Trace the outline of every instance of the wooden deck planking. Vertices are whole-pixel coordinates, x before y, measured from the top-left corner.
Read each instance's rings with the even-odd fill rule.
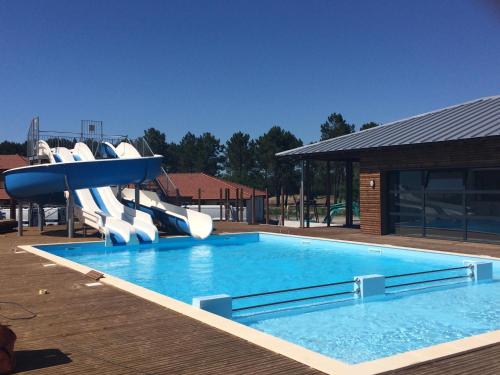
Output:
[[[20,239],[13,234],[0,236],[0,300],[17,302],[40,314],[32,320],[7,321],[0,316],[0,322],[9,323],[18,335],[18,357],[23,361],[19,365],[20,373],[53,374],[295,374],[319,374],[319,372],[292,360],[247,342],[236,337],[107,285],[88,287],[83,284],[93,281],[78,272],[59,266],[43,267],[48,261],[28,253],[14,254],[11,248],[20,243],[65,242],[65,238],[41,236],[30,230],[25,237]],[[491,375],[500,373],[500,344],[471,352],[392,372],[396,375],[419,374],[423,375],[466,374]],[[450,250],[487,255],[499,255],[500,246],[432,241],[391,236],[374,238],[398,245]],[[371,236],[361,235],[359,231],[334,228],[312,228],[304,230],[285,230],[289,233],[338,238],[359,241],[369,241]],[[221,223],[218,231],[231,232],[263,230],[283,230],[279,228]],[[49,289],[49,294],[37,295],[40,288]],[[0,314],[10,312],[3,305]],[[39,368],[30,371],[28,365]],[[60,364],[47,366],[54,362]]]
[[[249,373],[276,374],[282,373],[299,374],[312,374],[319,373],[304,365],[254,345],[211,327],[109,286],[85,287],[85,283],[93,281],[78,273],[60,266],[42,267],[46,261],[28,253],[15,254],[8,248],[2,247],[0,258],[0,299],[20,303],[39,314],[35,319],[23,321],[6,321],[0,318],[3,323],[10,323],[18,335],[17,350],[21,351],[21,359],[30,357],[23,350],[57,349],[67,354],[71,362],[36,370],[39,374],[90,374],[94,373],[127,374],[216,374],[223,373],[245,374]],[[49,294],[37,295],[40,288],[48,289]],[[12,313],[10,309],[3,307],[1,313]],[[35,363],[35,358],[30,358],[30,362]]]

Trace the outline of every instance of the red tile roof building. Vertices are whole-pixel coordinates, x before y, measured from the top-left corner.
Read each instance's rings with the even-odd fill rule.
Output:
[[[231,200],[236,197],[236,189],[242,189],[244,199],[250,199],[253,191],[252,187],[247,186],[232,182],[203,173],[169,173],[170,182],[165,176],[160,176],[159,179],[163,186],[168,188],[168,197],[176,197],[176,189],[179,189],[179,195],[185,199],[198,199],[198,189],[201,189],[201,199],[205,201],[210,200],[220,200],[220,190],[222,189],[224,197],[225,189],[230,189]],[[261,190],[255,189],[255,196],[265,196],[265,192]]]
[[[10,199],[11,199],[7,193],[4,188],[4,184],[3,177],[2,173],[7,170],[19,167],[26,166],[28,163],[25,157],[15,154],[13,155],[0,155],[0,204],[6,204],[10,203]]]
[[[12,155],[0,155],[0,172],[6,171],[6,170],[19,167],[26,166],[28,162],[26,158],[20,155],[16,154]]]

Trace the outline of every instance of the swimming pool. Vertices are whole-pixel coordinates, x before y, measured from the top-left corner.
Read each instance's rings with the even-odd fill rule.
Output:
[[[195,297],[223,294],[237,296],[353,280],[355,276],[377,274],[388,276],[452,268],[444,273],[421,274],[386,280],[388,285],[409,284],[426,279],[445,279],[437,283],[408,285],[404,287],[390,288],[383,297],[363,301],[348,294],[354,288],[351,283],[234,300],[235,309],[256,305],[270,304],[284,300],[301,300],[296,302],[239,311],[232,318],[241,323],[350,364],[355,364],[486,332],[500,329],[500,262],[494,261],[494,281],[475,284],[465,277],[464,261],[478,258],[371,245],[269,234],[246,234],[213,236],[203,241],[181,238],[162,239],[158,244],[129,247],[106,247],[101,243],[42,245],[37,248],[115,276],[188,303]],[[340,296],[308,299],[318,295],[344,293]]]

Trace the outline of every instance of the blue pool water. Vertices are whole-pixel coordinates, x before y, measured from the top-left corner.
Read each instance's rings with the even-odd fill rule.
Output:
[[[237,235],[213,236],[203,241],[182,238],[162,239],[158,244],[129,247],[106,247],[101,243],[37,246],[41,249],[189,303],[193,297],[225,293],[234,296],[350,280],[355,276],[371,274],[393,275],[463,266],[463,261],[475,258],[364,245],[267,234],[243,234]],[[359,299],[350,299],[349,295],[316,299],[241,311],[235,315],[234,320],[348,363],[354,364],[490,331],[500,328],[500,262],[494,262],[494,281],[476,284],[463,279],[455,279],[438,283],[433,288],[412,287],[388,289],[389,294],[376,300],[362,303]],[[234,308],[353,290],[353,285],[347,284],[234,301]],[[466,275],[466,269],[387,280],[387,285],[422,280]],[[338,303],[343,298],[349,299]]]

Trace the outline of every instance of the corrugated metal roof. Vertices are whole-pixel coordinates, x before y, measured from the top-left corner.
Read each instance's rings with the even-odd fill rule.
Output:
[[[500,136],[500,95],[478,99],[465,103],[441,109],[404,119],[384,124],[377,127],[315,143],[278,153],[277,156],[296,156],[335,152],[339,152],[405,145],[461,140],[494,136]]]

